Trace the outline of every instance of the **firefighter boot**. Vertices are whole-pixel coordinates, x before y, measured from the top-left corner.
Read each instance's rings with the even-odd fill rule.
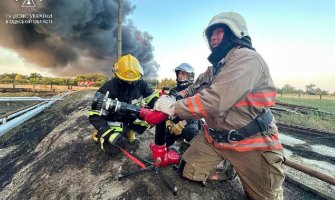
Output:
[[[150,149],[151,149],[154,162],[155,166],[157,167],[161,167],[179,163],[180,156],[179,155],[174,149],[170,149],[168,152],[166,145],[162,145],[150,144]]]
[[[131,149],[133,152],[137,152],[135,151],[139,148],[140,142],[140,140],[136,138],[136,132],[132,130],[129,130],[127,133],[127,138],[129,143],[131,147]]]

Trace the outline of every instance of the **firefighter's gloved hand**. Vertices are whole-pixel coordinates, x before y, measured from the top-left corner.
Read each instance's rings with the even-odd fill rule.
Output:
[[[173,121],[169,120],[166,120],[166,126],[170,133],[171,133],[171,130],[174,125],[175,125]]]
[[[148,124],[155,125],[163,121],[167,118],[167,115],[165,113],[155,110],[148,109],[144,108],[141,108],[139,115],[139,117],[145,120]]]
[[[162,95],[156,102],[154,108],[155,110],[160,111],[170,116],[174,116],[175,112],[175,107],[174,105],[176,101],[175,97],[167,95]]]
[[[186,123],[187,124],[186,120],[181,120],[183,121],[180,121],[172,127],[170,132],[172,133],[170,134],[179,135],[180,135],[185,127]]]

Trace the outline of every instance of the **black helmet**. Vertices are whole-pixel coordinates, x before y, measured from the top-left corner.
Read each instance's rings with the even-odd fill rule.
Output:
[[[194,77],[195,73],[194,72],[194,68],[192,66],[187,63],[183,63],[181,64],[175,68],[176,78],[178,88],[179,87],[185,87],[185,88],[194,82]],[[178,80],[178,73],[179,71],[183,71],[187,73],[188,75],[188,79],[186,80]]]

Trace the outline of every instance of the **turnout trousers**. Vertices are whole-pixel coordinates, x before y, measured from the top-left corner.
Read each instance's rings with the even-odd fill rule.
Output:
[[[224,159],[230,161],[237,173],[240,179],[246,194],[249,199],[271,199],[279,200],[284,199],[283,194],[282,184],[284,180],[284,170],[282,164],[284,160],[282,151],[278,150],[264,151],[260,150],[240,152],[229,150],[225,150],[214,148],[212,144],[208,142],[201,131],[191,143],[191,145],[182,156],[186,163],[183,172],[183,177],[196,181],[203,181],[207,179],[214,168]]]

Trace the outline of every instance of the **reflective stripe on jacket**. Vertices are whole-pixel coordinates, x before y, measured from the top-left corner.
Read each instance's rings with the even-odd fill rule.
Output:
[[[244,48],[234,48],[227,54],[226,58],[221,61],[224,65],[217,75],[213,76],[213,68],[209,67],[203,74],[199,75],[198,79],[187,89],[188,98],[176,102],[175,107],[175,114],[182,119],[195,118],[204,118],[209,128],[219,131],[237,129],[245,126],[271,106],[275,104],[276,89],[274,85],[267,65],[261,56],[255,51]],[[238,142],[222,143],[214,145],[218,148],[231,149],[237,151],[266,150],[271,149],[283,149],[278,139],[277,128],[273,122],[270,129],[266,134],[258,133],[250,137]]]
[[[236,151],[240,152],[258,150],[281,150],[282,146],[279,139],[279,135],[277,131],[271,135],[267,136],[258,134],[253,137],[250,137],[240,141],[236,142],[225,143],[221,143],[215,142],[208,132],[208,128],[207,125],[203,125],[202,130],[205,136],[206,140],[210,143],[212,143],[215,148],[222,149],[227,149]]]

